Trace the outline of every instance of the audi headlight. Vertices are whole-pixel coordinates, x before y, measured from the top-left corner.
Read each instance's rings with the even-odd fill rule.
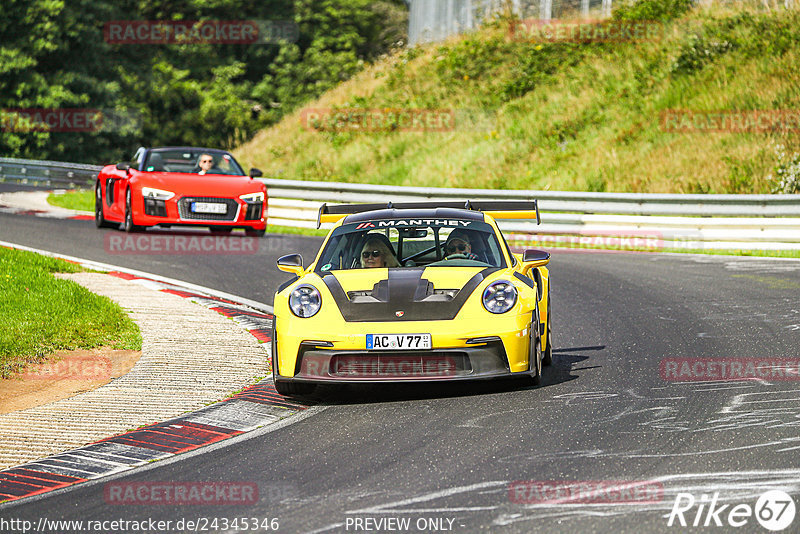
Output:
[[[257,192],[239,196],[240,199],[246,202],[264,202],[264,192]]]
[[[289,306],[292,312],[297,316],[303,318],[313,317],[319,310],[321,306],[321,296],[317,289],[310,285],[300,285],[291,292],[289,298]]]
[[[491,284],[484,290],[482,299],[483,304],[487,311],[496,314],[501,314],[510,310],[516,302],[518,293],[512,282],[501,280]]]
[[[142,193],[143,197],[148,198],[152,198],[158,200],[168,200],[172,198],[175,194],[175,193],[168,191],[147,187],[142,187]]]

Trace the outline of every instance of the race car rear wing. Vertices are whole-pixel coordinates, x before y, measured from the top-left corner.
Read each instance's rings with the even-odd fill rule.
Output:
[[[489,215],[495,219],[536,219],[537,224],[541,224],[541,219],[537,201],[468,201],[446,201],[442,202],[432,201],[424,202],[353,204],[330,205],[323,203],[318,212],[317,229],[324,223],[335,223],[348,215],[370,211],[390,209],[406,210],[433,209],[439,208],[462,209],[482,212]]]

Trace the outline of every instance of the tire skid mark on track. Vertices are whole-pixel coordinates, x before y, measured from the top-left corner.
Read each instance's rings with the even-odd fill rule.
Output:
[[[69,451],[0,471],[0,502],[9,502],[45,493],[90,480],[100,478],[203,447],[274,423],[307,409],[312,403],[302,402],[284,397],[277,392],[270,376],[224,400],[183,416],[163,422],[155,423]],[[229,299],[183,288],[174,284],[120,271],[111,271],[107,274],[188,299],[230,318],[264,344],[271,341],[272,315]],[[271,374],[271,360],[267,358],[267,372]]]

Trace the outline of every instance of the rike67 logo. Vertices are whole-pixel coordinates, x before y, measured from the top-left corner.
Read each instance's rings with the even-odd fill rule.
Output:
[[[759,496],[753,507],[749,503],[719,504],[719,492],[715,492],[709,500],[708,494],[702,494],[699,500],[692,493],[678,493],[667,521],[667,526],[696,527],[717,527],[738,528],[749,524],[754,517],[761,526],[770,531],[782,531],[791,525],[795,517],[796,509],[794,501],[788,493],[780,490],[769,490]]]

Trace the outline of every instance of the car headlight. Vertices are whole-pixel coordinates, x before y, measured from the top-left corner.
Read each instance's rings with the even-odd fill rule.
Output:
[[[303,318],[313,317],[319,310],[321,306],[321,296],[317,289],[310,285],[300,285],[291,292],[289,298],[289,306],[292,312],[297,316]]]
[[[487,311],[496,314],[501,314],[510,310],[516,302],[518,293],[515,287],[511,282],[500,280],[491,284],[484,290],[482,299],[483,304]]]
[[[239,196],[240,199],[246,202],[264,202],[264,192],[257,192]]]
[[[175,194],[175,193],[168,191],[147,187],[142,187],[142,193],[143,197],[148,198],[153,198],[159,200],[168,200],[172,198]]]

